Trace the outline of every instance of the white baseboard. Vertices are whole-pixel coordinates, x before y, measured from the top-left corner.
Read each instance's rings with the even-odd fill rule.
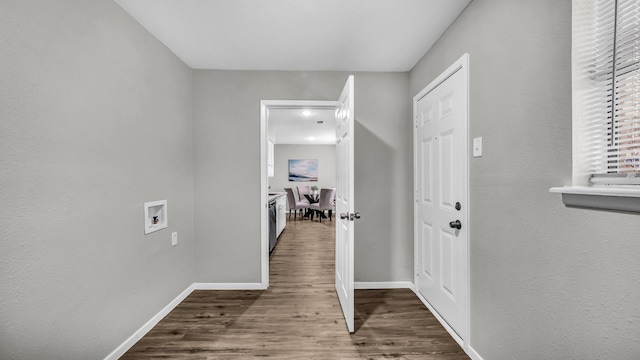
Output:
[[[406,288],[414,291],[414,284],[408,281],[397,281],[395,282],[355,282],[354,285],[355,289],[402,289]]]
[[[466,350],[467,355],[469,355],[471,359],[476,360],[483,360],[483,358],[470,346],[468,346]]]
[[[125,353],[141,338],[147,333],[162,319],[191,293],[194,289],[192,284],[173,300],[132,335],[113,351],[105,357],[105,360],[117,360]]]
[[[179,304],[195,290],[262,290],[264,289],[261,283],[193,283],[181,293],[159,312],[148,321],[139,329],[108,355],[103,360],[117,360],[123,355],[141,338],[146,334]]]
[[[194,290],[266,290],[261,283],[195,283],[191,285],[194,287]]]

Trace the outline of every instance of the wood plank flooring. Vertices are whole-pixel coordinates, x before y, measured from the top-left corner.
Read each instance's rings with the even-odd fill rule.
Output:
[[[391,358],[414,359],[470,359],[413,293],[407,289],[381,290],[355,290],[356,333],[350,335],[347,330],[334,287],[335,222],[289,221],[271,257],[270,266],[270,288],[265,291],[195,291],[189,296],[130,349],[121,359],[240,359],[262,357],[281,359],[374,359]]]

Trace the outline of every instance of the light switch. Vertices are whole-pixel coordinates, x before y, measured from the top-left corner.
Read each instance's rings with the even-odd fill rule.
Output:
[[[171,242],[172,246],[176,246],[177,244],[178,239],[177,234],[177,232],[172,232],[172,238]]]
[[[482,137],[478,137],[473,139],[473,157],[481,157],[482,155]]]

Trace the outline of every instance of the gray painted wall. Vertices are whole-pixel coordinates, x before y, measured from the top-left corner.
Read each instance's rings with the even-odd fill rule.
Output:
[[[315,185],[321,188],[328,188],[336,186],[336,167],[335,163],[336,157],[336,145],[302,145],[276,144],[274,152],[274,176],[269,179],[270,191],[283,191],[287,187],[294,189],[298,186],[311,186]],[[318,160],[318,182],[290,182],[288,179],[288,161],[291,159],[314,159]]]
[[[259,100],[336,100],[349,73],[301,72],[192,71],[182,63],[110,0],[48,2],[7,0],[0,15],[0,82],[0,255],[0,358],[51,358],[80,359],[104,357],[193,282],[259,282]],[[475,0],[410,73],[356,73],[356,202],[364,217],[356,224],[356,281],[412,281],[412,159],[410,98],[465,52],[470,52],[470,137],[484,136],[484,157],[471,159],[471,346],[486,359],[593,358],[632,359],[640,355],[640,242],[640,222],[637,215],[563,207],[560,196],[548,193],[548,188],[571,182],[570,0]],[[142,226],[142,202],[161,199],[169,201],[169,228],[144,237]],[[179,246],[170,247],[170,232],[179,231]]]
[[[571,183],[571,79],[570,75],[571,5],[570,0],[474,0],[465,11],[410,73],[410,96],[414,96],[433,79],[465,52],[470,53],[470,138],[482,136],[484,140],[484,156],[470,159],[471,228],[470,233],[471,279],[471,346],[486,359],[638,359],[640,351],[640,216],[607,211],[564,208],[559,194],[549,194],[548,188]]]
[[[0,359],[98,359],[106,356],[192,283],[194,277],[191,91],[191,71],[111,0],[57,1],[54,6],[48,1],[2,1],[0,16],[0,187]],[[169,228],[145,236],[143,232],[143,201],[168,200]],[[178,231],[180,244],[172,249],[170,242],[171,231]]]
[[[219,71],[212,70],[194,70],[194,184],[196,197],[194,202],[197,276],[197,282],[260,282],[260,166],[259,162],[260,100],[337,100],[349,73],[336,72]],[[412,277],[412,157],[409,86],[407,73],[355,73],[355,101],[356,121],[355,152],[356,206],[364,216],[356,225],[356,260],[355,277],[357,281],[411,281]]]

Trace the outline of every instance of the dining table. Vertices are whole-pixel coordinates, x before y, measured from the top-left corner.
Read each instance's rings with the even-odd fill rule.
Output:
[[[315,194],[311,193],[313,194],[304,194],[305,198],[308,200],[310,205],[319,202],[319,194]],[[317,215],[324,219],[327,218],[323,211],[319,211],[318,210],[314,211],[319,214]],[[303,217],[308,218],[311,214],[311,219],[313,219],[312,214],[312,210],[310,208]],[[329,211],[329,215],[331,216],[332,215],[332,211],[331,209],[327,211]]]
[[[304,194],[305,198],[309,201],[310,204],[319,202],[319,195],[317,194]]]

